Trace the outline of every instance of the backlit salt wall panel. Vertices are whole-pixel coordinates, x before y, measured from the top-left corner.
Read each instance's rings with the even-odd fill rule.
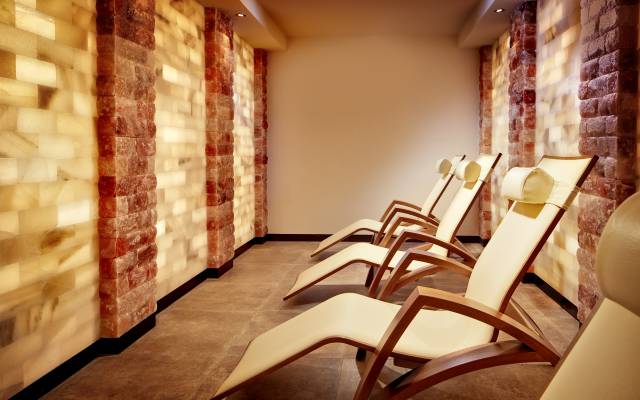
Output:
[[[234,194],[233,205],[235,241],[234,245],[236,249],[253,238],[255,231],[255,189],[254,184],[255,180],[254,159],[255,155],[254,136],[254,49],[236,34],[234,34],[234,57],[235,63],[233,87],[235,112],[234,113]]]
[[[580,121],[578,90],[580,82],[581,52],[580,39],[580,0],[538,0],[537,37],[536,122],[536,160],[546,154],[561,156],[578,156],[579,129]],[[573,303],[577,305],[579,268],[576,255],[578,247],[578,208],[579,200],[576,199],[551,236],[535,261],[534,272]]]
[[[508,169],[509,161],[509,46],[510,36],[507,30],[492,47],[492,57],[493,61],[492,72],[493,87],[492,92],[492,120],[491,124],[492,128],[492,153],[502,152],[502,157],[495,169],[492,179],[492,194],[491,223],[492,231],[496,231],[495,230],[507,211],[507,203],[500,195],[500,189],[502,180]]]
[[[206,142],[204,92],[204,8],[194,0],[156,0],[155,56],[157,73],[156,88],[156,166],[158,203],[157,240],[158,252],[157,297],[160,298],[206,268],[207,248],[205,170],[205,146]]]
[[[95,126],[96,108],[96,47],[95,0],[3,0],[0,4],[0,398],[7,398],[97,340],[100,332],[100,317],[98,292],[99,276],[97,241],[97,139]]]

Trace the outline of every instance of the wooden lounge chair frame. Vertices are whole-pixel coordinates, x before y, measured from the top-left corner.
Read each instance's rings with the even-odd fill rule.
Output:
[[[301,350],[269,368],[215,395],[212,400],[222,399],[243,386],[263,376],[328,343],[340,342],[363,348],[372,353],[367,361],[364,373],[353,399],[361,400],[370,398],[379,375],[389,357],[395,357],[425,364],[408,372],[384,387],[374,398],[379,399],[405,399],[418,392],[452,377],[482,369],[506,364],[530,362],[548,362],[555,366],[560,359],[560,355],[540,333],[530,329],[504,313],[510,298],[521,279],[553,230],[564,211],[561,207],[552,222],[547,227],[529,257],[520,269],[517,278],[513,280],[498,310],[492,308],[469,298],[435,289],[417,287],[406,300],[394,317],[376,346],[367,346],[344,337],[329,337]],[[516,339],[514,340],[495,342],[497,335],[494,334],[490,342],[456,351],[436,358],[428,359],[409,357],[395,352],[396,345],[405,331],[424,307],[431,307],[452,312],[469,317],[493,327],[494,332],[503,331]],[[394,275],[403,276],[401,265],[408,265],[408,260],[414,257],[424,259],[437,266],[468,274],[472,271],[469,266],[443,256],[434,257],[421,250],[413,250],[404,255],[403,261],[394,271]],[[576,186],[580,187],[595,164],[597,157],[593,156],[577,181]],[[388,292],[385,287],[396,285],[398,280],[388,279],[380,294]],[[545,158],[577,160],[586,160],[586,157],[553,157],[545,156]]]
[[[483,176],[480,176],[477,181],[471,182],[465,182],[458,192],[459,193],[464,189],[464,185],[472,184],[475,191],[462,212],[458,217],[451,231],[451,242],[458,243],[456,235],[474,203],[480,194],[482,189],[493,172],[502,155],[499,153],[495,155],[480,154],[480,157],[493,157],[491,164],[486,166],[487,170],[482,172]],[[331,275],[354,263],[364,263],[370,268],[368,277],[364,285],[368,287],[378,266],[369,260],[355,257],[350,259],[345,263],[336,268],[332,269],[329,273],[321,276],[308,282],[285,295],[283,300],[287,300],[297,295]],[[400,216],[395,218],[392,227],[395,231],[390,230],[383,238],[379,246],[384,247],[394,235],[394,233],[403,223],[410,224],[421,225],[426,228],[429,228],[425,221],[407,217],[408,216]],[[415,235],[411,238],[429,237],[433,238],[430,244],[443,245],[441,247],[454,249],[458,253],[463,253],[471,257],[470,253],[463,248],[461,244],[455,244],[441,240],[433,236],[425,234],[426,236]],[[417,233],[416,231],[408,230],[400,234],[402,238],[404,233]],[[394,248],[393,254],[397,254],[398,248]],[[388,267],[391,259],[388,258],[386,265]]]

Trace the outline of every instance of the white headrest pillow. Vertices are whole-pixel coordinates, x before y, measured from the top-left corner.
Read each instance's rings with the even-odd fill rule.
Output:
[[[481,170],[481,166],[477,162],[473,161],[461,161],[458,165],[455,171],[455,175],[459,180],[467,182],[473,182],[477,181],[480,175]]]
[[[452,165],[452,163],[447,159],[443,158],[436,161],[436,172],[443,175],[450,173]]]
[[[526,203],[541,204],[546,203],[551,192],[554,187],[554,178],[541,168],[533,167],[528,168],[522,167],[515,167],[507,172],[502,183],[501,195],[510,200]]]

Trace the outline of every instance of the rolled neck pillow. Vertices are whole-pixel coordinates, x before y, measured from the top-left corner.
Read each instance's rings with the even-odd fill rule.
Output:
[[[473,182],[477,181],[480,175],[481,170],[481,166],[477,162],[473,161],[461,161],[458,165],[455,171],[455,176],[460,180],[466,182]]]
[[[541,168],[533,167],[528,168],[524,167],[514,167],[506,174],[502,183],[501,194],[505,199],[526,203],[541,204],[547,202],[551,193],[554,188],[554,178]]]
[[[452,163],[447,159],[443,158],[436,161],[436,172],[442,175],[446,175],[450,173],[451,171]]]

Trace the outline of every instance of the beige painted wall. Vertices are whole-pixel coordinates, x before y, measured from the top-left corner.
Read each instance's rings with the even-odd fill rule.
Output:
[[[433,165],[438,158],[465,152],[474,157],[478,151],[478,51],[457,48],[454,38],[388,37],[332,37],[324,39],[293,39],[286,52],[271,52],[269,63],[269,165],[268,169],[269,229],[271,233],[329,233],[360,217],[378,217],[391,199],[399,198],[417,202],[423,201],[435,179]],[[474,208],[461,232],[465,234],[477,234],[477,212]],[[440,206],[435,213],[443,213]]]

